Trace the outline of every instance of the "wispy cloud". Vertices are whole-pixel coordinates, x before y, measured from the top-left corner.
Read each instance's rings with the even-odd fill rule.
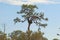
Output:
[[[44,4],[60,4],[60,2],[53,1],[45,0],[22,0],[24,1],[20,0],[0,0],[0,2],[2,2],[13,5],[17,5],[28,4],[33,4],[37,3]]]

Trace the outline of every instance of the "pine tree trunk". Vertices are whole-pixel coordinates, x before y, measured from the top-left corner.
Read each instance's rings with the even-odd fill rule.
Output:
[[[30,25],[32,24],[32,20],[31,19],[30,21],[28,17],[28,31],[30,30]]]
[[[27,30],[28,34],[28,40],[30,40],[30,25],[32,24],[32,20],[29,20],[28,18],[28,32]]]
[[[28,32],[30,30],[30,26],[31,24],[29,22],[28,27]]]

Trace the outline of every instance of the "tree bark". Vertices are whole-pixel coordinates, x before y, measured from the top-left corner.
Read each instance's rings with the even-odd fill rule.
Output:
[[[30,25],[32,24],[28,23],[28,32],[30,29]]]
[[[28,31],[30,30],[30,25],[32,24],[32,20],[31,19],[30,21],[28,17]]]
[[[32,24],[32,20],[29,20],[28,18],[28,40],[30,40],[30,25]]]

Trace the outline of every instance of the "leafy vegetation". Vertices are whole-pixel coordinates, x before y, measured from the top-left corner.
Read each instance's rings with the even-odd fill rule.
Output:
[[[34,32],[30,31],[29,33],[31,34],[30,37],[29,36],[28,38],[28,33],[27,32],[23,32],[18,30],[13,32],[9,35],[12,39],[13,40],[28,40],[28,39],[29,38],[29,40],[48,40],[47,38],[43,37],[43,33],[40,31]]]

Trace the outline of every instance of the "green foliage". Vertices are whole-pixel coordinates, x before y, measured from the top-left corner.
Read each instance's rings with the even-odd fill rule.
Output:
[[[16,23],[21,21],[20,20],[17,16],[15,20],[14,18],[14,22]]]
[[[37,6],[35,5],[22,5],[22,9],[21,9],[20,13],[23,13],[28,14],[29,12],[29,15],[33,13],[35,8],[37,8]]]
[[[40,31],[34,32],[30,31],[24,32],[20,31],[22,32],[18,31],[18,33],[15,31],[11,33],[12,37],[10,36],[12,39],[13,40],[16,39],[14,40],[49,40],[47,38],[43,37],[43,33]],[[14,33],[15,35],[16,36],[13,35]],[[12,33],[13,33],[13,34],[12,35]],[[19,35],[16,35],[17,34]],[[29,35],[30,35],[30,36],[29,37]],[[13,39],[13,38],[14,38],[14,39]]]

